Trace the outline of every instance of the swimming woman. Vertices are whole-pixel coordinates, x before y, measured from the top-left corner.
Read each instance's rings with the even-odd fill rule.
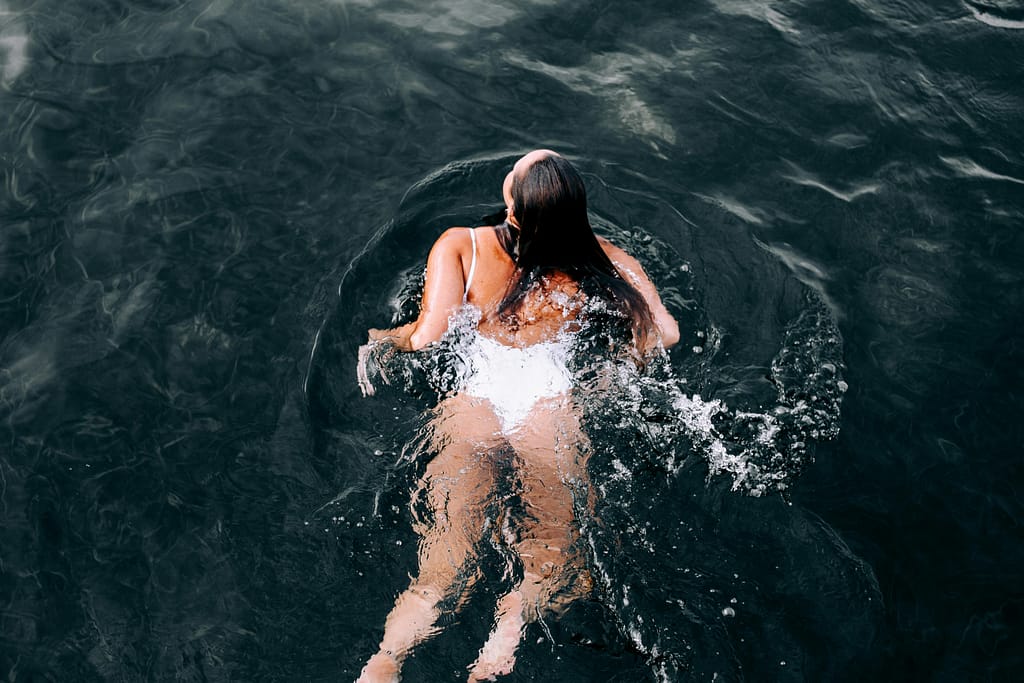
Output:
[[[575,506],[590,495],[586,471],[587,440],[580,427],[579,410],[572,405],[569,360],[574,336],[601,310],[604,321],[620,321],[625,344],[640,355],[678,342],[679,328],[637,260],[594,233],[589,223],[583,179],[568,161],[551,150],[535,150],[517,161],[502,185],[507,218],[500,227],[452,228],[441,235],[429,253],[420,314],[415,322],[389,330],[370,330],[370,343],[390,342],[401,351],[416,351],[440,340],[456,322],[471,326],[471,349],[458,391],[437,405],[430,449],[435,452],[418,484],[417,496],[430,510],[415,522],[420,541],[418,573],[388,615],[380,647],[363,668],[358,682],[397,681],[403,660],[413,647],[435,633],[443,606],[459,604],[477,576],[472,564],[475,550],[499,526],[503,545],[519,567],[512,588],[496,604],[495,627],[470,668],[469,681],[491,680],[512,670],[517,647],[526,625],[588,591],[587,578],[579,554]],[[491,523],[496,488],[502,476],[515,480],[518,507]]]

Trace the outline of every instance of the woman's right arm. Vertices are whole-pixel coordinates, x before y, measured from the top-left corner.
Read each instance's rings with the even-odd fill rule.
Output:
[[[613,264],[627,280],[641,295],[645,301],[651,313],[660,342],[666,348],[676,344],[680,338],[678,323],[665,307],[655,287],[637,260],[620,248],[603,238],[599,238],[599,242]]]
[[[441,235],[433,246],[428,257],[421,311],[416,321],[399,327],[386,330],[370,329],[369,334],[370,340],[391,340],[399,350],[414,351],[440,339],[447,330],[450,316],[462,302],[465,284],[461,254],[470,246],[469,232],[464,228],[451,228]]]

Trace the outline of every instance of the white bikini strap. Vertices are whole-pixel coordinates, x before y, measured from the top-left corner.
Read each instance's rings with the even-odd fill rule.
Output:
[[[468,293],[474,276],[477,260],[475,230],[469,227],[469,230],[471,237],[473,252],[469,272],[466,281],[463,300],[465,301],[468,297]]]

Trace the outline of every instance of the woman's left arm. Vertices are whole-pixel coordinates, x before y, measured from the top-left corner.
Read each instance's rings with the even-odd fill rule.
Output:
[[[630,284],[634,286],[644,299],[650,311],[662,345],[667,348],[677,343],[680,338],[678,323],[668,311],[661,300],[655,287],[637,260],[620,248],[603,238],[599,238],[602,247],[615,266]]]
[[[386,330],[370,329],[369,334],[370,341],[390,340],[401,351],[416,351],[440,339],[448,329],[450,316],[463,301],[465,282],[462,260],[462,254],[471,241],[466,228],[451,228],[441,235],[433,246],[428,257],[421,311],[416,321],[396,328]]]

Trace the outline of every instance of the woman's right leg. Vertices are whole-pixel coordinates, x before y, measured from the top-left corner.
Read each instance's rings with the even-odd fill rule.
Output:
[[[527,624],[552,611],[558,611],[589,591],[587,578],[576,548],[579,538],[579,527],[575,514],[578,496],[590,496],[585,462],[590,445],[580,426],[578,415],[567,401],[539,405],[531,415],[530,422],[508,438],[516,454],[516,467],[521,490],[522,518],[516,521],[517,537],[511,545],[522,564],[523,577],[497,604],[494,628],[471,668],[469,681],[493,680],[512,671],[515,663],[515,653]]]
[[[418,573],[404,592],[399,595],[386,621],[380,648],[363,669],[358,683],[396,682],[402,662],[413,647],[436,633],[435,623],[440,614],[440,602],[467,589],[475,574],[472,564],[485,529],[486,512],[495,488],[495,471],[490,454],[501,442],[497,435],[498,425],[493,413],[484,406],[478,406],[458,396],[439,405],[432,443],[436,454],[427,466],[416,493],[425,500],[428,512],[416,521],[415,528],[420,537]]]

